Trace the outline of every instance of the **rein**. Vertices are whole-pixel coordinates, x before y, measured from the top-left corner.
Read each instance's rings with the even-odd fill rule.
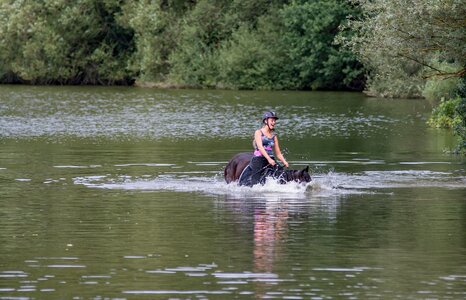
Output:
[[[279,165],[278,164],[274,166],[270,166],[270,164],[261,169],[261,173],[264,169],[268,169],[271,171],[269,172],[265,172],[263,178],[266,178],[267,176],[271,176],[271,177],[280,181],[281,182],[286,182],[290,181],[289,178],[288,174],[289,172]]]
[[[278,165],[271,167],[268,165],[265,167],[268,168],[272,171],[271,172],[267,172],[264,174],[264,178],[268,176],[270,176],[275,179],[280,181],[281,183],[285,183],[293,181],[299,181],[303,180],[296,174],[296,170],[287,170],[282,167],[282,166]]]

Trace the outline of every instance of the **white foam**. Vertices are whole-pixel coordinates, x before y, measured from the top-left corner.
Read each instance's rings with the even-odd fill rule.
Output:
[[[162,176],[151,179],[149,178],[136,178],[128,177],[117,180],[112,179],[105,176],[94,176],[90,177],[77,177],[73,179],[75,184],[81,184],[93,188],[131,190],[154,191],[160,191],[164,190],[180,192],[198,192],[210,194],[228,194],[233,193],[238,194],[255,194],[274,193],[298,195],[303,195],[307,190],[310,184],[300,184],[295,182],[291,182],[284,185],[272,180],[268,180],[264,186],[259,185],[251,187],[246,187],[240,186],[236,183],[225,184],[223,178],[213,177],[181,177]]]
[[[57,165],[52,167],[57,168],[68,169],[66,168],[73,169],[83,169],[92,168],[96,168],[103,167],[100,165]]]
[[[74,184],[81,184],[91,188],[130,190],[153,191],[196,192],[217,195],[234,195],[238,197],[246,196],[251,197],[269,197],[273,195],[280,197],[303,198],[310,194],[317,197],[322,196],[370,193],[382,193],[383,189],[406,188],[442,187],[452,189],[466,187],[466,176],[445,172],[438,172],[427,170],[396,170],[392,171],[368,171],[353,174],[332,172],[324,174],[313,174],[313,180],[308,184],[292,182],[281,184],[274,180],[270,179],[263,185],[258,185],[251,187],[240,186],[236,183],[226,184],[222,177],[217,174],[212,177],[212,172],[194,172],[190,174],[179,174],[169,173],[153,178],[147,175],[135,177],[125,175],[114,178],[109,175],[79,177],[73,178]]]
[[[139,166],[156,167],[168,167],[175,166],[175,164],[167,163],[130,163],[128,164],[117,164],[114,166],[120,167],[124,167]]]

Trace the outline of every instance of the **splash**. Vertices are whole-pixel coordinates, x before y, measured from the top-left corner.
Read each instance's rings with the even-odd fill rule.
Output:
[[[122,175],[113,179],[111,175],[75,177],[72,182],[92,188],[120,190],[192,192],[214,195],[233,195],[237,197],[246,196],[250,197],[275,195],[295,198],[306,197],[310,194],[314,196],[344,195],[348,194],[383,193],[390,189],[403,188],[417,188],[434,187],[454,189],[460,189],[466,187],[466,176],[447,172],[439,172],[424,170],[401,170],[397,171],[367,171],[355,174],[331,172],[323,174],[314,174],[311,182],[306,184],[294,182],[290,182],[286,184],[281,184],[270,178],[265,185],[258,185],[251,187],[239,186],[235,183],[226,184],[222,176],[201,173],[179,175],[167,174],[153,178]]]
[[[235,183],[226,184],[223,179],[218,176],[211,177],[193,176],[185,176],[179,177],[173,176],[164,175],[154,178],[142,178],[127,176],[121,176],[117,178],[112,178],[108,176],[95,176],[77,177],[72,180],[76,184],[81,184],[91,188],[125,190],[156,191],[195,192],[216,195],[225,195],[232,194],[250,196],[273,194],[291,195],[295,196],[304,195],[312,189],[313,183],[304,184],[293,182],[282,184],[272,179],[268,180],[265,185],[258,185],[251,187],[240,186]]]

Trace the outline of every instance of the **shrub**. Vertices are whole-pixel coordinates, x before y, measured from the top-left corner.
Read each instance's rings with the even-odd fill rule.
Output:
[[[440,104],[434,109],[431,117],[428,122],[432,127],[447,128],[452,128],[454,133],[458,138],[458,144],[455,150],[456,153],[461,153],[466,155],[466,78],[462,77],[459,81],[457,91],[457,95],[455,98],[447,100],[442,100]]]
[[[457,153],[461,153],[466,156],[466,77],[462,77],[459,83],[458,88],[458,94],[461,100],[460,101],[456,108],[456,113],[459,118],[459,123],[455,126],[454,130],[455,134],[459,137],[459,143],[456,150]]]
[[[428,124],[433,127],[442,128],[454,128],[460,124],[461,124],[461,117],[459,113],[458,115],[457,109],[461,102],[461,97],[457,97],[452,99],[446,100],[442,99],[442,100],[438,106],[434,108],[431,116],[428,121]]]

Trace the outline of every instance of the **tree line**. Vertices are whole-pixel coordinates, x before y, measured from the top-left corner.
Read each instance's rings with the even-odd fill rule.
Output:
[[[466,150],[466,0],[201,0],[0,0],[0,83],[58,84],[130,84],[182,87],[240,89],[363,90],[370,95],[382,97],[422,97],[442,102],[435,112],[430,122],[434,126],[451,126],[462,139],[462,147]]]
[[[61,84],[111,84],[156,83],[178,86],[244,89],[362,89],[364,82],[363,67],[352,51],[334,43],[339,26],[345,23],[348,15],[356,15],[359,9],[352,4],[341,0],[291,1],[287,0],[109,0],[53,0],[2,0],[0,14],[0,81],[4,83]]]

